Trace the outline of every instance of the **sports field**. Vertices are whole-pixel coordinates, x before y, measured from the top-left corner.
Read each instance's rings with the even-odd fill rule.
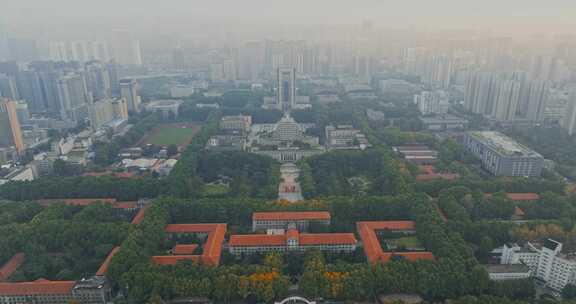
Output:
[[[173,124],[163,124],[156,127],[146,136],[142,140],[139,144],[141,146],[151,144],[161,146],[166,146],[174,144],[178,146],[184,146],[188,145],[194,136],[200,131],[201,126],[197,124],[185,123],[175,123]]]

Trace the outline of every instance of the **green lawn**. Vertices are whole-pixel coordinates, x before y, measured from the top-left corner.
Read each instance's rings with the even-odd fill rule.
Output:
[[[229,187],[225,185],[215,184],[205,184],[203,190],[205,195],[208,196],[219,196],[228,193],[229,189]]]
[[[148,136],[144,139],[144,144],[151,144],[161,146],[166,146],[174,144],[174,145],[183,146],[187,145],[191,140],[195,134],[200,130],[200,126],[188,126],[181,124],[171,124],[167,125],[162,125],[157,127],[152,130]]]

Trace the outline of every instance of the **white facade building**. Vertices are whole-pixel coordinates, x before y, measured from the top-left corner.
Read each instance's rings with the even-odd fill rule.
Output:
[[[533,276],[545,283],[547,287],[559,292],[567,285],[576,283],[576,258],[575,254],[569,255],[562,254],[562,244],[551,239],[547,239],[539,248],[529,242],[526,247],[521,247],[517,245],[504,245],[501,258],[501,264],[523,264],[529,267]]]

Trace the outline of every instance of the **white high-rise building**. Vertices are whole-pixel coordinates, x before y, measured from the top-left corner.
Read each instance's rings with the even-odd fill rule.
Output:
[[[562,123],[563,128],[566,129],[569,135],[573,135],[576,131],[576,88],[572,88],[569,97],[567,107]]]
[[[443,114],[447,113],[449,106],[449,101],[446,92],[441,90],[435,91],[424,91],[420,94],[414,95],[414,102],[417,106],[422,115],[437,114]]]
[[[434,88],[446,89],[450,86],[452,71],[452,62],[451,58],[445,55],[439,56],[432,56],[428,61],[424,73],[423,82],[429,85]]]
[[[118,64],[127,65],[141,65],[142,63],[140,44],[139,40],[135,39],[134,38],[131,32],[124,30],[113,30],[113,37],[111,46],[113,51],[113,56],[115,60]]]
[[[503,81],[499,81],[497,87],[497,92],[495,101],[494,106],[492,110],[492,117],[500,121],[509,121],[513,120],[516,116],[516,112],[520,99],[521,86],[521,82],[514,80],[505,80]]]
[[[466,84],[465,101],[465,107],[471,112],[479,114],[490,114],[492,111],[493,97],[496,91],[496,78],[494,74],[490,72],[482,72],[474,71],[469,74]]]
[[[278,68],[277,73],[277,94],[276,92],[277,104],[281,107],[282,111],[286,112],[290,112],[295,107],[296,103],[296,73],[295,68]]]
[[[138,94],[138,83],[133,79],[121,79],[120,82],[120,93],[121,97],[125,99],[127,103],[129,113],[130,112],[140,112],[140,106],[141,100]]]
[[[116,119],[122,119],[124,120],[128,118],[128,114],[126,101],[122,98],[120,99],[105,99],[94,102],[91,106],[90,111],[90,118],[91,126],[94,131],[100,128],[104,125]]]
[[[58,95],[60,104],[61,117],[64,119],[69,119],[74,121],[78,121],[84,118],[86,114],[86,107],[89,105],[90,99],[84,77],[80,74],[70,74],[58,79],[57,84]]]
[[[539,122],[543,120],[543,115],[550,96],[550,82],[541,80],[533,80],[528,83],[527,87],[526,106],[527,104],[526,114],[526,118],[536,122]]]
[[[567,284],[576,284],[576,256],[573,254],[566,254],[562,253],[563,245],[558,242],[548,238],[542,245],[538,247],[528,242],[525,247],[521,247],[515,244],[509,245],[504,245],[501,258],[501,264],[525,264],[530,268],[532,275],[545,283],[548,287],[560,293]]]

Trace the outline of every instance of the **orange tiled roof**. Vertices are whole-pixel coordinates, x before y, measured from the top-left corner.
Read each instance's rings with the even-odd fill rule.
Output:
[[[286,246],[286,235],[270,235],[254,234],[249,235],[231,235],[228,244],[233,247],[236,246]]]
[[[373,230],[414,230],[416,226],[414,221],[407,221],[404,220],[400,221],[370,221],[358,222],[356,226],[364,225]]]
[[[302,212],[257,212],[253,213],[253,220],[263,220],[278,221],[301,220],[330,220],[331,217],[329,212],[323,211],[304,211]]]
[[[124,202],[116,202],[113,206],[113,208],[122,209],[135,209],[137,206],[137,201],[128,201]]]
[[[506,197],[511,200],[514,201],[526,201],[539,200],[541,196],[537,193],[506,193]],[[494,194],[486,193],[484,198],[491,198]]]
[[[218,224],[168,224],[165,228],[165,232],[168,233],[207,233],[213,231],[216,227],[214,226]]]
[[[234,235],[230,236],[229,245],[233,247],[238,246],[254,247],[259,246],[287,246],[287,238],[298,238],[298,243],[303,246],[310,245],[328,245],[351,244],[356,244],[357,242],[353,233],[327,233],[317,234],[299,233],[296,229],[292,229],[283,235],[264,235],[260,234],[242,235]]]
[[[172,251],[173,254],[176,255],[192,255],[198,247],[198,245],[196,244],[178,244],[176,245],[175,245]]]
[[[131,224],[136,225],[141,223],[144,218],[145,214],[145,213],[150,206],[149,205],[140,209],[134,217],[131,222]]]
[[[96,276],[102,276],[106,275],[107,271],[112,259],[117,252],[121,248],[119,247],[118,246],[113,248],[104,261],[101,265],[96,273]]]
[[[0,282],[2,281],[6,281],[24,262],[25,258],[25,254],[21,252],[20,252],[11,257],[11,259],[3,265],[0,269]]]
[[[515,207],[514,215],[519,216],[525,216],[525,213],[520,207],[516,206]]]
[[[199,261],[201,256],[197,255],[175,255],[171,256],[152,256],[151,258],[153,263],[159,265],[174,265],[181,261],[189,260],[195,263]]]
[[[300,245],[335,245],[344,244],[349,245],[356,244],[357,241],[353,233],[325,233],[321,234],[301,234],[299,241]]]
[[[367,259],[371,263],[380,262],[386,262],[394,255],[400,255],[405,257],[409,260],[412,261],[420,259],[434,259],[433,253],[427,252],[384,252],[381,246],[375,231],[378,230],[415,230],[415,222],[411,221],[383,221],[375,222],[371,222],[358,222],[357,225],[358,231],[363,243],[364,249]]]
[[[57,281],[40,280],[32,282],[0,283],[0,295],[45,295],[49,294],[54,295],[67,295],[71,294],[71,291],[76,282],[74,281]]]
[[[223,244],[227,228],[227,224],[170,224],[165,227],[165,233],[207,233],[208,237],[204,247],[202,255],[187,255],[165,256],[159,256],[153,257],[152,261],[156,264],[165,265],[175,264],[180,259],[189,259],[193,261],[201,261],[206,264],[215,266],[219,264]],[[179,258],[173,258],[175,257],[181,257]]]
[[[117,200],[113,198],[73,198],[69,199],[46,199],[38,200],[38,203],[43,206],[47,206],[54,203],[63,203],[67,205],[81,206],[85,206],[98,202],[113,204],[117,202]]]

